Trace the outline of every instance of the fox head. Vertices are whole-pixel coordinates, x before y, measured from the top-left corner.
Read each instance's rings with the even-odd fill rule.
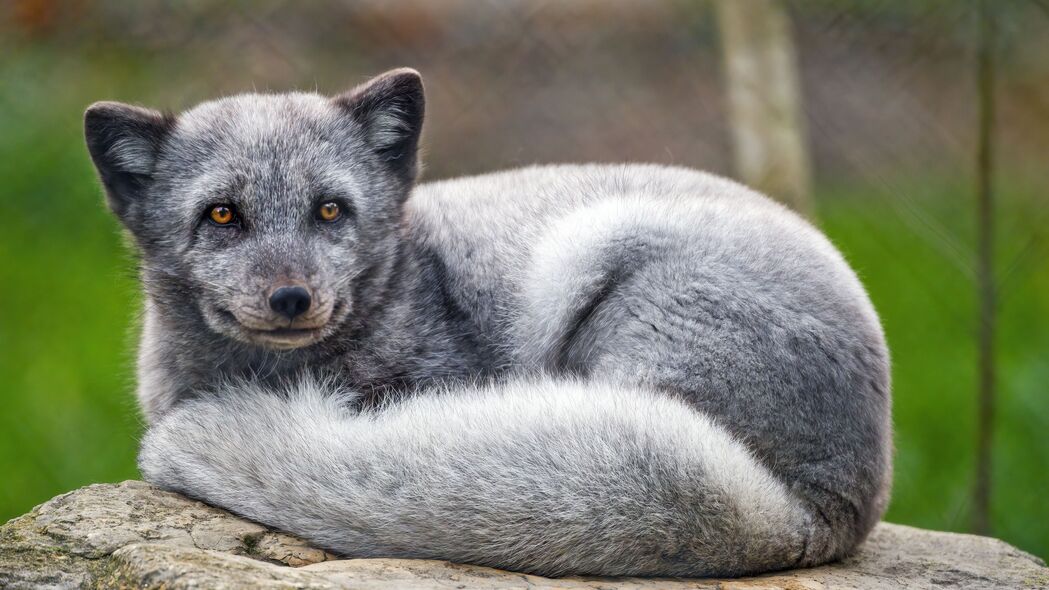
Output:
[[[86,143],[102,182],[109,207],[133,237],[141,256],[143,281],[152,304],[165,305],[199,317],[214,334],[270,350],[306,347],[332,334],[354,313],[355,280],[375,273],[375,267],[393,258],[402,208],[418,173],[417,152],[424,112],[424,96],[420,74],[407,68],[388,72],[345,94],[329,98],[313,94],[241,95],[205,103],[177,116],[115,102],[95,103],[85,113]]]

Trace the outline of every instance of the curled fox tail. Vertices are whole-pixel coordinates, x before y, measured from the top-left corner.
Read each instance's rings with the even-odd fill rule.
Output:
[[[403,557],[444,559],[546,575],[731,576],[783,568],[812,561],[805,548],[816,522],[788,487],[757,461],[747,448],[711,419],[669,396],[633,387],[554,379],[537,379],[496,385],[447,389],[405,399],[376,411],[354,411],[346,393],[310,380],[278,393],[245,383],[179,405],[152,426],[143,441],[139,467],[149,481],[300,536],[320,546],[353,557]]]

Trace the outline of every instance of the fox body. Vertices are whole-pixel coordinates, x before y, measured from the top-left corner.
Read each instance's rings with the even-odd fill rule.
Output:
[[[139,459],[146,479],[295,534],[344,555],[438,558],[544,574],[730,576],[826,562],[844,556],[865,538],[886,507],[891,469],[889,360],[878,318],[856,276],[824,236],[789,210],[734,182],[696,171],[647,165],[596,165],[536,167],[414,186],[424,101],[421,80],[412,70],[396,70],[334,99],[310,94],[240,95],[204,104],[176,117],[116,103],[97,103],[86,112],[86,137],[112,209],[131,233],[141,255],[146,310],[139,359],[139,398],[149,424]]]

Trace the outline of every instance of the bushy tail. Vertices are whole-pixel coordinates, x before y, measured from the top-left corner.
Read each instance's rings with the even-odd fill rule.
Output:
[[[730,576],[789,567],[801,561],[812,523],[799,501],[737,441],[709,418],[667,396],[623,386],[555,380],[535,380],[417,395],[377,411],[355,412],[336,389],[309,382],[277,394],[247,384],[184,403],[154,424],[144,439],[139,465],[146,479],[292,533],[325,548],[353,557],[383,556],[445,559],[546,575]]]

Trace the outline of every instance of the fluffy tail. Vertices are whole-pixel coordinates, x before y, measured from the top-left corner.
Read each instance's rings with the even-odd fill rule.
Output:
[[[146,479],[298,535],[318,545],[349,556],[435,558],[548,575],[731,576],[789,567],[802,560],[812,521],[798,500],[736,440],[709,418],[664,395],[620,386],[546,379],[415,396],[377,411],[354,412],[343,393],[309,382],[279,394],[244,385],[179,405],[154,425],[144,439],[139,465]]]

